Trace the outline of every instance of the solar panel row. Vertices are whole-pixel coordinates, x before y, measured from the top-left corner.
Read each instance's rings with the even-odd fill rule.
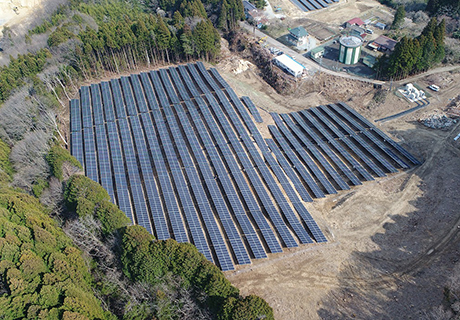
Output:
[[[317,147],[310,142],[305,135],[303,135],[299,128],[297,128],[295,124],[287,114],[281,114],[281,116],[288,127],[294,134],[306,147],[317,160],[325,170],[329,173],[332,178],[342,190],[348,190],[350,189],[348,185],[325,158],[317,148]],[[337,155],[331,153],[332,160],[336,160],[336,164],[345,172],[351,176],[355,176],[351,172],[336,156]],[[340,167],[341,163],[342,167]]]
[[[343,110],[336,105],[331,103],[330,107],[337,113],[345,119],[350,125],[354,127],[361,132],[375,145],[379,148],[398,164],[401,168],[407,169],[410,167],[396,155],[387,147],[379,140],[369,131],[367,130],[351,117]]]
[[[365,180],[370,181],[374,180],[371,174],[366,170],[364,168],[353,156],[351,156],[349,152],[345,150],[343,146],[337,141],[333,137],[313,116],[306,112],[301,112],[297,113],[292,114],[296,117],[297,123],[306,125],[305,119],[300,115],[303,115],[311,124],[314,128],[318,130],[323,137],[345,158],[350,164]],[[319,140],[317,143],[320,144]]]
[[[232,261],[225,243],[212,212],[209,200],[206,196],[202,182],[197,172],[190,167],[186,167],[187,176],[199,208],[202,219],[205,225],[212,243],[219,264],[223,270],[232,270],[234,269]],[[209,165],[204,155],[201,147],[184,110],[181,105],[175,105],[174,108],[184,131],[184,138],[188,141],[192,154],[196,161],[198,167],[205,177],[207,172],[209,175]]]
[[[361,185],[362,183],[358,178],[345,164],[336,154],[329,146],[329,145],[322,140],[312,129],[308,127],[299,114],[295,113],[291,113],[291,115],[296,121],[298,125],[302,128],[304,133],[306,137],[314,140],[316,144],[332,161],[340,170],[350,181],[354,185]]]
[[[317,118],[321,120],[323,124],[333,132],[340,140],[345,143],[347,147],[351,150],[371,169],[378,177],[382,177],[386,176],[383,170],[370,159],[362,150],[350,140],[354,137],[347,137],[335,126],[333,122],[326,118],[326,116],[321,113],[320,109],[316,108],[311,108],[313,109],[309,109]],[[306,116],[309,114],[305,111],[301,112]]]
[[[344,103],[340,103],[339,105],[343,107],[360,120],[364,123],[381,137],[385,141],[391,144],[391,146],[395,148],[398,151],[411,162],[415,165],[418,165],[422,163],[418,160],[406,150],[380,130],[371,123],[361,115],[357,112]]]
[[[227,121],[225,116],[212,95],[207,95],[207,98],[212,108],[217,115],[217,119],[222,125],[222,129],[227,136],[228,140],[233,147],[237,156],[245,171],[263,206],[269,215],[271,220],[286,246],[291,247],[298,246],[288,229],[282,218],[274,206],[251,162],[248,157],[247,153],[243,148],[240,141],[235,135]],[[226,107],[226,111],[230,111],[231,108],[227,100],[223,99],[221,100]],[[195,100],[200,101],[200,97]],[[242,134],[242,131],[237,132]]]
[[[233,124],[241,138],[252,159],[256,165],[264,181],[288,222],[302,243],[308,243],[312,241],[299,222],[294,213],[281,192],[275,180],[268,170],[265,163],[256,149],[253,142],[249,137],[236,113],[228,101],[223,96],[218,94],[220,101],[229,117],[232,124]],[[214,106],[216,102],[212,96],[206,95],[209,102]],[[215,112],[219,112],[219,109],[215,108]],[[223,113],[221,117],[224,117]]]
[[[312,173],[329,194],[333,194],[337,192],[334,187],[328,180],[323,173],[305,150],[286,127],[282,122],[278,114],[271,113],[277,127],[286,139],[292,146],[299,156],[303,161]]]
[[[358,143],[362,147],[367,151],[388,171],[394,173],[398,170],[391,164],[382,156],[371,146],[360,136],[351,128],[330,109],[325,106],[318,107],[323,111],[341,128]]]
[[[263,121],[261,117],[259,112],[249,97],[245,96],[244,95],[241,99],[244,103],[250,112],[253,116],[256,122],[262,123]]]

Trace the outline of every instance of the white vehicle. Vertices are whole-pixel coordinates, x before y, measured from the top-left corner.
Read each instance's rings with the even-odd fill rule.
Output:
[[[429,86],[428,87],[428,88],[434,91],[438,92],[440,90],[439,86],[433,84]]]

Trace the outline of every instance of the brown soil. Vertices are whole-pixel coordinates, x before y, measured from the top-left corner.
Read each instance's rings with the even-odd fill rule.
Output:
[[[411,319],[418,319],[442,302],[444,282],[458,259],[458,238],[460,219],[458,192],[460,185],[460,161],[459,142],[452,139],[459,133],[459,124],[448,131],[438,131],[426,128],[415,121],[425,112],[443,109],[460,90],[460,74],[444,73],[416,79],[417,84],[422,88],[434,82],[441,86],[440,92],[433,93],[428,107],[398,119],[379,124],[380,128],[389,134],[423,162],[421,166],[375,180],[306,205],[330,241],[322,245],[303,245],[296,249],[289,249],[281,254],[271,254],[268,259],[254,261],[252,265],[239,267],[236,271],[227,273],[227,278],[240,289],[243,295],[256,294],[262,297],[273,307],[276,319]],[[216,67],[239,95],[248,95],[260,109],[265,121],[260,127],[263,135],[270,137],[265,125],[272,123],[268,112],[288,112],[331,102],[344,101],[371,120],[394,114],[414,106],[390,92],[383,103],[377,104],[372,100],[377,90],[362,82],[319,74],[312,79],[298,84],[294,93],[288,96],[279,95],[262,81],[253,69],[234,76],[223,63]]]

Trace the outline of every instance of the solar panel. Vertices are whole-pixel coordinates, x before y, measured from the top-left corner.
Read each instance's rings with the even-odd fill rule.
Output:
[[[323,192],[319,187],[312,177],[307,171],[304,166],[297,157],[281,134],[275,126],[269,125],[268,128],[273,137],[278,143],[281,148],[284,152],[286,157],[288,158],[292,165],[292,166],[298,173],[302,179],[308,186],[311,191],[315,197],[320,198],[325,196]]]
[[[245,96],[241,97],[241,99],[244,103],[250,112],[253,116],[256,122],[262,123],[263,121],[258,110],[249,97]]]
[[[114,176],[115,183],[116,195],[117,203],[119,207],[133,223],[133,220],[131,204],[126,176],[126,171],[124,165],[124,161],[121,149],[121,145],[119,140],[117,124],[114,122],[107,122],[107,128],[108,138],[111,156],[112,167]]]
[[[210,75],[204,66],[204,64],[200,61],[198,61],[195,65],[200,73],[209,85],[213,90],[214,91],[220,91],[220,88],[214,80]]]
[[[112,79],[110,82],[112,89],[112,95],[115,107],[116,113],[116,118],[119,119],[123,119],[127,117],[125,106],[123,101],[123,97],[119,81],[116,79]]]
[[[289,116],[286,114],[282,114],[281,116],[288,127],[307,148],[311,153],[319,162],[322,166],[330,175],[337,184],[342,190],[349,190],[350,188],[348,185],[319,151],[306,137],[296,126]],[[343,168],[345,168],[347,172],[350,176],[354,176],[332,152],[330,155],[333,159],[337,160],[337,163],[341,163]]]
[[[376,127],[365,118],[353,109],[344,103],[340,103],[340,105],[344,107],[351,113],[356,117],[359,119],[375,132],[387,142],[389,143],[404,156],[411,162],[415,165],[418,165],[422,163],[418,160],[406,150],[403,148],[397,143]]]
[[[163,211],[162,204],[158,189],[155,181],[146,141],[144,137],[141,123],[139,118],[137,116],[133,117],[130,117],[130,121],[133,135],[136,146],[140,168],[142,173],[143,181],[149,205],[151,215],[153,219],[153,223],[155,230],[155,235],[158,240],[165,240],[170,238],[168,227]],[[145,113],[145,117],[149,117],[149,115]]]
[[[305,151],[294,137],[286,127],[281,123],[279,118],[277,114],[271,113],[272,117],[275,121],[279,130],[283,134],[287,141],[292,145],[294,149],[310,170],[323,186],[330,195],[338,192],[335,189],[325,176],[323,172],[318,168],[316,164],[311,158]]]
[[[90,88],[91,88],[92,106],[93,111],[94,123],[97,127],[97,125],[102,125],[104,122],[104,115],[103,111],[101,94],[100,90],[99,85],[95,84],[92,84]]]
[[[324,111],[328,115],[344,130],[356,141],[365,149],[380,163],[390,172],[397,172],[397,169],[392,165],[384,158],[371,146],[365,141],[348,126],[336,115],[334,114],[332,110],[324,106],[317,107]]]
[[[401,167],[405,169],[409,169],[409,166],[389,149],[378,139],[369,131],[367,130],[356,121],[343,110],[336,105],[332,104],[329,106],[337,113],[341,115],[344,119],[358,130],[364,134],[368,139],[385,153],[392,159]]]
[[[115,196],[113,186],[111,163],[110,156],[108,148],[107,139],[107,134],[106,130],[105,125],[96,125],[95,130],[96,134],[97,152],[98,164],[98,168],[100,175],[100,183],[105,189],[108,193],[110,197],[112,202],[115,203]]]
[[[133,116],[137,115],[138,111],[137,110],[136,105],[131,87],[131,85],[128,77],[124,76],[120,78],[121,86],[122,84],[123,93],[125,104],[127,111],[128,116]]]
[[[71,149],[71,154],[81,163],[83,168],[85,167],[84,159],[83,140],[82,135],[82,131],[77,131],[79,132],[71,132],[71,145],[70,143]]]
[[[112,122],[115,121],[115,115],[114,111],[112,98],[110,84],[107,82],[101,82],[100,85],[102,92],[102,99],[104,112],[105,116],[105,120],[108,122]]]
[[[159,106],[151,83],[149,79],[149,77],[147,73],[141,73],[140,76],[141,80],[150,110],[154,110],[159,108]]]
[[[135,74],[131,74],[129,78],[131,82],[133,91],[134,91],[135,101],[140,113],[145,113],[149,111],[147,105],[143,92],[142,86],[140,81],[139,79],[139,75]]]
[[[353,143],[352,143],[350,139],[343,134],[336,126],[323,115],[318,108],[312,108],[308,110],[310,111],[327,126],[330,130],[334,132],[341,141],[346,144],[348,148],[354,152],[377,176],[382,177],[387,176],[380,167],[379,167]],[[308,113],[301,112],[305,115]]]
[[[301,182],[299,178],[295,173],[293,169],[274,141],[270,139],[266,139],[267,144],[272,151],[275,155],[277,160],[285,172],[294,185],[297,191],[301,197],[303,201],[312,202],[312,199]]]
[[[94,137],[93,128],[84,128],[83,133],[84,148],[85,164],[85,172],[86,176],[94,181],[99,183],[97,160],[96,150]]]
[[[187,63],[187,69],[191,76],[191,77],[200,89],[202,93],[210,93],[210,91],[206,84],[204,82],[196,68],[197,67],[193,64],[189,63],[188,65]]]
[[[332,161],[340,170],[350,181],[354,185],[361,185],[361,182],[353,173],[331,149],[328,144],[324,143],[322,139],[318,136],[316,134],[311,128],[307,126],[300,115],[296,113],[291,113],[291,116],[295,119],[297,123],[303,130],[307,137],[312,138],[317,144],[317,145]]]
[[[300,225],[289,206],[288,207],[284,206],[282,211],[302,243],[307,243],[311,241],[305,231]],[[259,187],[259,192],[266,193],[261,182],[258,177],[256,172],[250,163],[242,162],[249,177],[255,188]],[[247,133],[242,126],[234,111],[226,100],[221,100],[224,104],[226,110],[236,127],[240,129],[238,131],[242,137],[247,137]],[[206,95],[206,96],[210,104],[217,116],[218,121],[221,123],[226,121],[225,116],[211,95]],[[280,203],[285,201],[284,197],[278,197],[279,189],[275,182],[268,186],[270,191],[272,193],[281,209]],[[261,168],[265,167],[265,163],[261,159],[259,154],[253,149],[249,149],[251,155],[255,162],[259,164]],[[262,176],[268,185],[270,182],[274,182],[273,178],[271,175],[261,171]],[[228,137],[234,135],[233,131],[230,131],[228,126],[222,126],[222,128]],[[233,140],[228,141],[234,141],[233,144],[237,151],[241,146]],[[244,158],[247,154],[243,153],[237,153],[238,156]],[[198,105],[200,105],[201,98],[197,98]],[[243,139],[243,141],[247,147],[247,140]],[[269,199],[268,194],[264,198]],[[204,102],[201,103],[204,109]],[[280,230],[283,226],[279,226]],[[209,118],[210,116],[204,118]]]
[[[159,102],[162,107],[169,106],[170,104],[165,91],[162,84],[157,71],[150,71],[149,76],[150,74],[150,78],[152,81],[153,87],[157,95],[158,99]]]
[[[153,126],[157,128],[160,133],[158,136],[159,137],[166,155],[166,161],[170,170],[178,172],[177,174],[173,174],[173,179],[177,187],[180,186],[184,183],[178,159],[165,125],[163,116],[159,110],[154,110],[152,114],[153,116]],[[168,212],[176,241],[181,242],[186,242],[189,240],[184,235],[185,231],[181,215],[177,206],[177,204],[174,199],[174,208],[168,208]],[[174,190],[171,186],[162,192],[174,194]]]
[[[219,230],[211,209],[209,200],[207,198],[199,177],[196,171],[190,168],[186,168],[189,181],[195,198],[200,210],[199,210],[209,235],[220,266],[224,270],[233,270],[233,265],[223,238]],[[198,154],[202,154],[202,150],[184,110],[181,105],[174,105],[180,122],[184,130],[184,138],[188,140],[195,158],[198,158]],[[209,171],[209,167],[207,162],[198,162],[197,164],[201,171]],[[193,181],[197,181],[194,184]]]
[[[316,119],[307,112],[302,111],[299,113],[292,113],[295,115],[297,122],[301,124],[305,124],[304,119],[299,115],[301,114],[314,126],[341,155],[349,162],[354,169],[358,171],[363,178],[368,181],[374,180],[371,174],[368,173],[357,160],[350,155],[350,153],[345,150],[340,143],[335,140]]]
[[[188,72],[186,67],[182,65],[181,65],[177,67],[180,74],[184,80],[185,84],[187,88],[190,92],[193,97],[195,97],[200,96],[200,92],[197,89],[195,85]]]
[[[77,132],[82,130],[81,116],[80,101],[79,99],[72,99],[70,102],[70,124],[71,132]]]
[[[224,80],[217,70],[218,69],[212,68],[211,67],[208,71],[210,72],[221,86],[221,87],[226,88],[230,87],[229,86],[228,83]]]
[[[172,67],[169,67],[169,73],[172,79],[172,81],[178,92],[182,101],[186,100],[190,100],[190,97],[184,85],[181,80],[178,72],[176,68]]]
[[[215,207],[221,223],[223,226],[239,264],[246,264],[251,262],[248,254],[233,222],[231,224],[232,219],[229,211],[223,199],[223,195],[214,179],[205,180],[211,199]],[[203,143],[208,153],[216,150],[197,111],[191,103],[186,101],[187,108],[200,137],[203,138]],[[211,163],[215,165],[215,161],[219,161],[219,159],[211,159]]]
[[[231,206],[235,216],[239,223],[244,235],[248,242],[255,258],[265,258],[266,254],[262,246],[255,233],[255,231],[250,222],[241,203],[238,198],[236,191],[232,184],[225,168],[222,163],[222,160],[230,162],[235,159],[232,157],[220,158],[213,144],[211,143],[205,146],[208,153],[214,152],[216,158],[211,157],[214,167],[219,168],[217,171],[219,180],[220,180],[227,197],[236,197],[237,201],[230,201]],[[218,147],[229,151],[228,146],[225,141],[206,105],[202,104],[199,104],[199,108],[203,115],[203,118],[208,125],[210,135],[216,140],[221,142]]]
[[[90,91],[88,86],[84,86],[80,88],[80,104],[82,115],[82,122],[83,128],[90,128],[93,126],[93,122],[91,106],[90,99]]]
[[[170,100],[173,104],[177,104],[181,102],[180,101],[176,93],[170,80],[167,72],[166,69],[160,69],[159,72],[160,77],[163,83]]]
[[[134,211],[137,219],[137,223],[142,226],[148,231],[153,234],[152,228],[148,214],[148,210],[146,206],[145,197],[143,192],[141,179],[139,173],[139,169],[137,163],[136,154],[131,136],[129,124],[127,119],[119,119],[118,124],[123,150],[129,181],[129,188],[131,192],[132,202],[134,207]]]

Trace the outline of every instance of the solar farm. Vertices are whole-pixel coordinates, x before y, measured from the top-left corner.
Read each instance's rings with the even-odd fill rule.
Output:
[[[418,160],[370,122],[344,103],[326,105],[288,114],[270,113],[275,125],[268,125],[271,137],[263,137],[257,126],[264,125],[261,115],[249,97],[238,97],[214,67],[208,70],[199,62],[139,74],[81,87],[79,98],[70,101],[71,152],[82,164],[88,177],[102,185],[113,200],[133,223],[143,226],[159,240],[172,238],[179,242],[191,242],[208,259],[225,271],[234,270],[235,265],[251,264],[252,259],[266,258],[268,253],[280,253],[285,248],[297,247],[303,244],[327,242],[326,238],[307,209],[308,202],[396,172],[420,164]]]

